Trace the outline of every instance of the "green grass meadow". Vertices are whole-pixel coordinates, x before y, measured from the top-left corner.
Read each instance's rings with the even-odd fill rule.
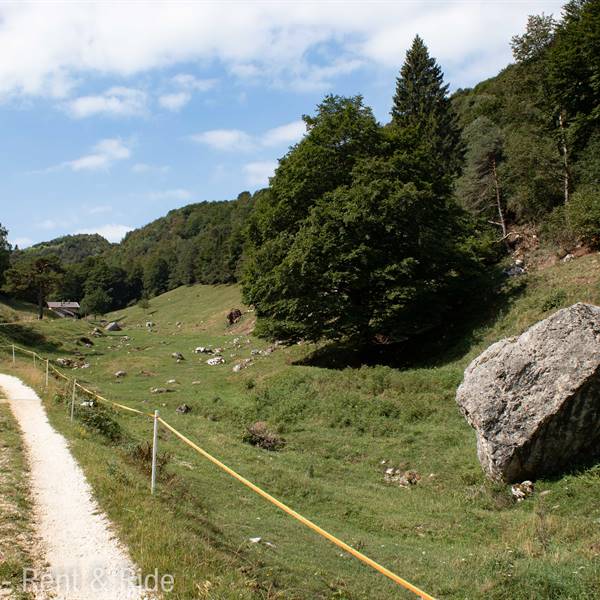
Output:
[[[596,254],[538,272],[511,284],[513,289],[495,316],[470,328],[452,348],[421,365],[399,370],[383,366],[331,369],[299,364],[319,348],[309,344],[279,347],[269,354],[252,354],[252,350],[265,351],[271,344],[252,337],[253,313],[248,311],[239,324],[228,328],[225,316],[232,307],[242,307],[238,288],[231,286],[183,287],[151,300],[148,308],[136,306],[108,317],[121,319],[124,331],[93,339],[94,347],[86,348],[78,339],[90,335],[94,323],[50,319],[0,331],[4,343],[19,342],[51,358],[80,356],[90,368],[69,370],[69,374],[111,399],[150,413],[157,408],[165,420],[239,473],[360,551],[438,598],[527,600],[540,598],[592,599],[600,596],[600,465],[536,483],[535,495],[523,503],[513,503],[508,486],[487,482],[476,459],[475,435],[458,411],[454,396],[467,363],[492,342],[518,332],[557,309],[581,300],[600,304],[600,256]],[[6,352],[1,370],[17,373],[43,393],[52,424],[68,438],[100,501],[142,570],[174,574],[176,589],[168,599],[380,599],[414,597],[263,500],[188,448],[167,431],[160,431],[161,469],[156,496],[149,495],[149,467],[144,444],[152,439],[152,420],[103,408],[91,416],[80,406],[73,424],[69,419],[69,391],[56,380],[44,393],[42,372],[23,356],[14,369]],[[246,426],[260,419],[287,442],[281,451],[269,452],[243,442]],[[405,489],[384,482],[384,470],[390,466],[416,470],[422,477],[418,484]],[[194,355],[194,347],[222,347],[225,365],[207,366],[207,355]],[[15,306],[0,309],[0,317],[26,319],[30,316]],[[233,364],[249,357],[254,363],[236,374]],[[180,415],[175,409],[185,402],[193,411]],[[179,364],[170,355],[181,351],[186,359]],[[153,387],[171,388],[169,393],[151,394]],[[117,370],[126,370],[127,377],[115,378]]]

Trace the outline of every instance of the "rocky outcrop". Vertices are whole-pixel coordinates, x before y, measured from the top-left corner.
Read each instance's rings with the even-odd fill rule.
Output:
[[[560,311],[533,326],[520,336],[506,339],[492,345],[469,365],[457,393],[457,401],[468,422],[476,430],[478,454],[482,467],[491,478],[508,482],[520,481],[560,472],[572,466],[600,456],[600,307],[579,303]]]

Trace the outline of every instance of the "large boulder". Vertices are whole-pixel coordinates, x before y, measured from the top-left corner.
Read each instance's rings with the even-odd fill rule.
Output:
[[[477,432],[478,457],[484,470],[491,478],[508,482],[520,481],[560,472],[570,467],[600,456],[600,307],[579,303],[560,311],[531,327],[520,336],[505,339],[492,345],[469,365],[457,393],[457,401],[468,422]]]

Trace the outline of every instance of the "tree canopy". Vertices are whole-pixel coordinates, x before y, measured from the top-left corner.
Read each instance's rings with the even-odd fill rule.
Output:
[[[389,129],[379,125],[360,97],[348,98],[328,96],[317,108],[314,117],[305,117],[308,134],[282,159],[267,194],[258,202],[249,227],[250,251],[243,286],[246,301],[255,306],[262,332],[292,339],[346,339],[362,345],[378,340],[396,341],[436,326],[458,299],[458,291],[477,270],[477,260],[467,248],[468,226],[450,196],[448,182],[450,171],[440,171],[439,161],[416,121],[398,118]],[[448,102],[434,104],[439,123],[449,122],[442,113],[442,105],[450,111]],[[407,104],[420,103],[405,96]],[[434,80],[445,91],[445,87],[439,79]]]

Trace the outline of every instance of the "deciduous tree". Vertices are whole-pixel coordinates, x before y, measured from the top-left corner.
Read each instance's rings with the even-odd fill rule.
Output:
[[[9,292],[25,294],[36,299],[38,308],[38,318],[43,320],[44,312],[44,306],[49,295],[56,287],[63,270],[61,263],[56,256],[42,257],[22,260],[6,272],[6,288]]]

